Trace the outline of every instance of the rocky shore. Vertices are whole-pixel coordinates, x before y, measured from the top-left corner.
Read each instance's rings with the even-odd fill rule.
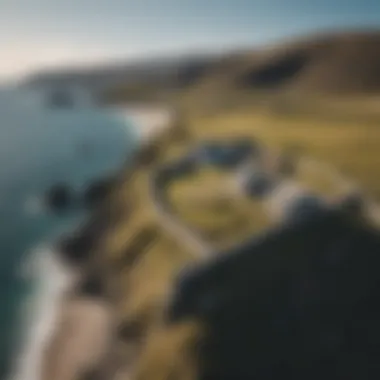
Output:
[[[91,215],[85,223],[69,236],[64,236],[55,242],[52,252],[73,276],[73,281],[62,297],[53,331],[42,350],[42,363],[36,364],[36,368],[40,368],[39,374],[33,374],[36,380],[58,380],[103,379],[114,378],[126,361],[125,348],[122,343],[125,335],[131,333],[121,321],[118,307],[124,295],[118,274],[132,263],[135,252],[129,252],[128,257],[122,256],[117,260],[113,260],[107,239],[111,236],[115,228],[126,223],[134,207],[134,200],[128,188],[131,181],[135,179],[136,174],[156,161],[166,141],[171,138],[172,133],[171,126],[173,125],[169,112],[135,107],[127,111],[129,117],[141,128],[138,132],[141,145],[132,162],[128,162],[117,178],[101,183],[89,193],[88,206],[93,208]],[[143,235],[140,244],[146,244],[151,237]],[[139,251],[138,242],[130,249]]]

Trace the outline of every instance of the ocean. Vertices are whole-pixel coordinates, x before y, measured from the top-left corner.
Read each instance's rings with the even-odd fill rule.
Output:
[[[64,213],[55,214],[41,207],[41,201],[52,186],[63,183],[68,186],[77,194],[81,194],[93,181],[118,172],[133,154],[139,142],[135,127],[123,111],[99,109],[87,103],[79,104],[70,109],[48,108],[45,103],[43,93],[19,88],[13,89],[0,89],[0,297],[2,304],[0,316],[0,379],[33,380],[30,347],[36,347],[49,327],[49,319],[53,318],[55,297],[69,280],[67,274],[63,273],[49,250],[50,243],[56,236],[74,228],[86,218],[88,211],[84,208],[74,208]],[[30,363],[23,369],[19,368],[21,362]]]

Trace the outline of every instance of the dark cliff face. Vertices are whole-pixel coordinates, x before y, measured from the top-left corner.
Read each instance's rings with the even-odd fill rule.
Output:
[[[380,240],[379,233],[344,215],[340,212],[329,211],[312,218],[283,227],[240,247],[215,261],[191,270],[180,278],[176,292],[168,311],[168,325],[191,319],[201,321],[206,327],[206,334],[199,346],[199,363],[200,379],[247,380],[276,379],[378,379],[380,375],[378,360],[380,352]]]
[[[237,78],[237,84],[244,87],[261,89],[259,88],[275,88],[279,86],[285,85],[295,79],[299,74],[308,64],[311,58],[307,53],[308,52],[300,51],[295,51],[278,58],[278,59],[266,63],[260,67],[242,74],[241,76]]]

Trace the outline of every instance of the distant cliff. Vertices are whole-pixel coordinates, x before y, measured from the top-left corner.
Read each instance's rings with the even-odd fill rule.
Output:
[[[75,68],[65,68],[48,71],[41,71],[30,76],[25,82],[27,86],[47,88],[76,87],[81,87],[98,95],[110,94],[110,96],[116,96],[119,92],[125,94],[131,93],[135,95],[141,92],[145,93],[152,90],[172,90],[181,89],[191,84],[204,75],[219,59],[214,56],[189,56],[181,57],[144,60],[121,64],[112,64],[95,67]]]

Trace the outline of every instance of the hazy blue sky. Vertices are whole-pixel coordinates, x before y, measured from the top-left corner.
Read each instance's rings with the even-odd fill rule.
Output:
[[[0,77],[18,75],[41,66],[52,66],[62,63],[79,64],[110,59],[122,59],[156,53],[167,53],[201,49],[206,50],[216,50],[238,46],[262,44],[291,36],[319,30],[349,27],[380,26],[380,0],[164,0],[0,0]]]

